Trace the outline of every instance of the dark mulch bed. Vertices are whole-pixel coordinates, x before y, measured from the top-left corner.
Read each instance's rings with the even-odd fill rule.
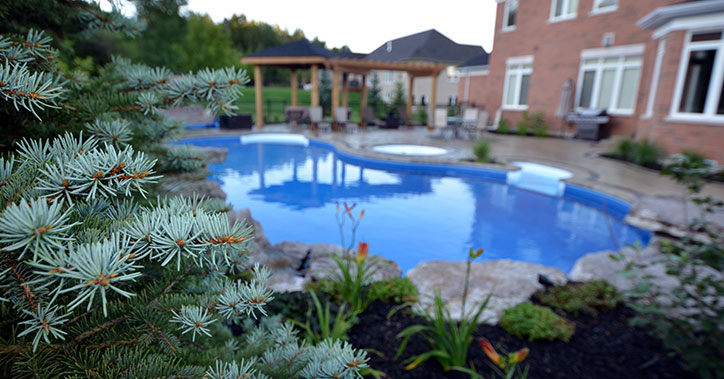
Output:
[[[684,369],[679,361],[669,356],[658,340],[649,336],[645,330],[630,328],[628,321],[634,314],[631,309],[621,305],[616,309],[601,313],[596,317],[585,315],[568,318],[576,322],[576,332],[570,342],[530,342],[512,336],[499,327],[483,325],[476,330],[474,337],[487,337],[500,352],[500,346],[507,351],[514,351],[527,346],[531,351],[526,361],[530,366],[529,378],[693,378],[697,376]],[[456,372],[444,372],[434,358],[407,372],[402,363],[406,358],[426,351],[428,346],[423,338],[418,336],[412,338],[405,352],[398,360],[393,359],[400,342],[395,336],[406,327],[423,322],[408,311],[398,312],[388,320],[387,314],[395,306],[375,301],[359,318],[359,322],[349,333],[350,342],[356,347],[370,350],[370,366],[385,373],[391,378],[469,378],[467,374]],[[475,341],[471,346],[468,358],[485,377],[489,377],[488,360]]]

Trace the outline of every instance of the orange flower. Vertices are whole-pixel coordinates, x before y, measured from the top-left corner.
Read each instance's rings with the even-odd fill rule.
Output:
[[[521,363],[527,356],[529,352],[529,348],[523,348],[518,351],[513,355],[512,362],[518,364],[516,363]]]
[[[356,203],[353,203],[351,207],[349,206],[348,206],[347,202],[344,202],[345,212],[347,213],[351,220],[354,220],[354,218],[351,212],[354,209],[356,205]]]
[[[484,352],[488,357],[492,361],[497,365],[503,369],[503,363],[500,356],[495,350],[491,343],[485,337],[481,337],[477,339]]]
[[[356,259],[359,261],[364,261],[368,254],[368,243],[364,242],[359,242],[358,247],[357,255]]]
[[[360,213],[359,218],[358,216],[358,221],[362,219],[365,213],[365,212],[364,208]]]
[[[479,257],[483,252],[483,249],[479,249],[475,251],[474,251],[472,247],[469,250],[469,257],[472,259]]]

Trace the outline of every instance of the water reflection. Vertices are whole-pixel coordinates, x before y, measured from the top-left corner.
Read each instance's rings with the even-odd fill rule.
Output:
[[[282,145],[240,145],[236,139],[205,140],[204,145],[230,148],[226,162],[210,165],[212,178],[221,182],[230,202],[238,208],[250,207],[253,214],[263,225],[265,233],[272,243],[291,241],[339,243],[339,236],[334,217],[336,203],[357,202],[367,212],[358,235],[370,243],[371,252],[392,258],[406,271],[422,260],[464,260],[467,249],[471,246],[485,248],[485,259],[509,258],[554,266],[568,271],[577,258],[588,252],[612,249],[616,244],[610,236],[614,234],[620,244],[648,239],[646,233],[607,216],[596,209],[571,200],[543,195],[497,183],[478,179],[404,173],[367,168],[341,160],[331,150],[318,146],[307,147]]]

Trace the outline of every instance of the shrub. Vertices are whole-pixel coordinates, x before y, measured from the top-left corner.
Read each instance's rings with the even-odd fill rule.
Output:
[[[428,118],[427,107],[423,105],[419,105],[417,110],[415,114],[416,121],[422,125],[426,125],[428,121]]]
[[[506,134],[510,133],[510,127],[507,120],[505,119],[501,119],[499,122],[499,124],[497,130],[499,133]]]
[[[634,289],[624,294],[628,298],[636,300],[629,305],[638,312],[631,321],[632,325],[649,327],[653,334],[662,339],[664,345],[679,354],[689,368],[705,378],[720,377],[724,369],[724,329],[721,324],[724,319],[724,285],[721,279],[724,272],[724,236],[706,220],[706,216],[724,205],[720,199],[699,195],[706,183],[705,178],[715,170],[712,165],[695,154],[683,154],[672,157],[672,162],[664,167],[662,174],[671,176],[677,182],[685,186],[689,192],[688,198],[701,208],[701,218],[691,222],[683,239],[662,242],[662,259],[646,264],[625,260],[624,256],[616,255],[611,257],[626,263],[623,275],[634,280]],[[647,274],[649,265],[664,265],[666,273],[674,277],[681,285],[669,290],[662,288],[660,283]],[[688,220],[686,201],[683,208],[684,219]]]
[[[567,314],[577,315],[582,312],[593,315],[597,315],[597,308],[611,309],[615,308],[620,301],[621,297],[614,287],[602,280],[590,282],[553,287],[546,290],[537,292],[534,296],[543,304],[550,307],[558,312],[564,312]]]
[[[533,131],[534,135],[538,137],[544,137],[548,136],[548,130],[544,127],[535,127]]]
[[[635,141],[627,138],[620,141],[616,144],[611,154],[621,159],[644,166],[657,166],[662,158],[665,157],[666,153],[663,149],[654,143],[647,140]]]
[[[631,138],[626,138],[619,141],[615,146],[611,153],[617,157],[631,161],[633,161],[634,152],[635,148],[635,143]]]
[[[647,140],[643,140],[638,142],[635,147],[634,152],[633,158],[633,162],[644,166],[648,166],[657,165],[659,161],[666,155],[665,151],[660,147],[654,143]]]
[[[417,289],[410,279],[405,277],[406,278],[396,278],[372,283],[369,288],[370,297],[387,302],[392,302],[400,304],[416,302],[417,300],[418,293]]]
[[[492,161],[490,154],[490,144],[488,140],[482,139],[475,144],[473,150],[475,155],[478,162],[488,163]]]
[[[523,124],[524,125],[518,124],[516,131],[517,135],[522,136],[527,136],[528,130],[528,129],[527,125]]]
[[[528,301],[505,310],[503,315],[500,320],[499,325],[510,334],[522,338],[526,338],[531,341],[540,340],[561,340],[567,343],[573,335],[575,330],[575,324],[555,314],[550,308],[542,306],[535,305]]]

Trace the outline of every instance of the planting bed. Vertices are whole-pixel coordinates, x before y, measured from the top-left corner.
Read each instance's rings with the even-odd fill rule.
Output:
[[[623,304],[612,310],[599,312],[598,316],[583,315],[568,318],[576,323],[576,331],[570,342],[531,342],[511,336],[500,327],[483,325],[476,330],[474,337],[487,337],[497,350],[514,351],[527,346],[531,351],[524,363],[530,365],[529,378],[693,378],[697,376],[685,370],[677,359],[671,357],[658,340],[649,336],[645,330],[631,328],[627,322],[635,313]],[[406,358],[428,351],[428,346],[424,338],[418,335],[414,336],[400,359],[394,359],[400,341],[395,336],[407,327],[424,321],[408,312],[397,312],[389,319],[385,316],[395,306],[377,301],[373,303],[359,318],[359,322],[349,333],[350,342],[356,347],[370,350],[370,366],[385,373],[391,378],[469,378],[467,374],[456,372],[444,372],[433,358],[410,371],[405,371],[403,362]],[[484,377],[490,377],[489,361],[478,344],[472,342],[468,357]]]

